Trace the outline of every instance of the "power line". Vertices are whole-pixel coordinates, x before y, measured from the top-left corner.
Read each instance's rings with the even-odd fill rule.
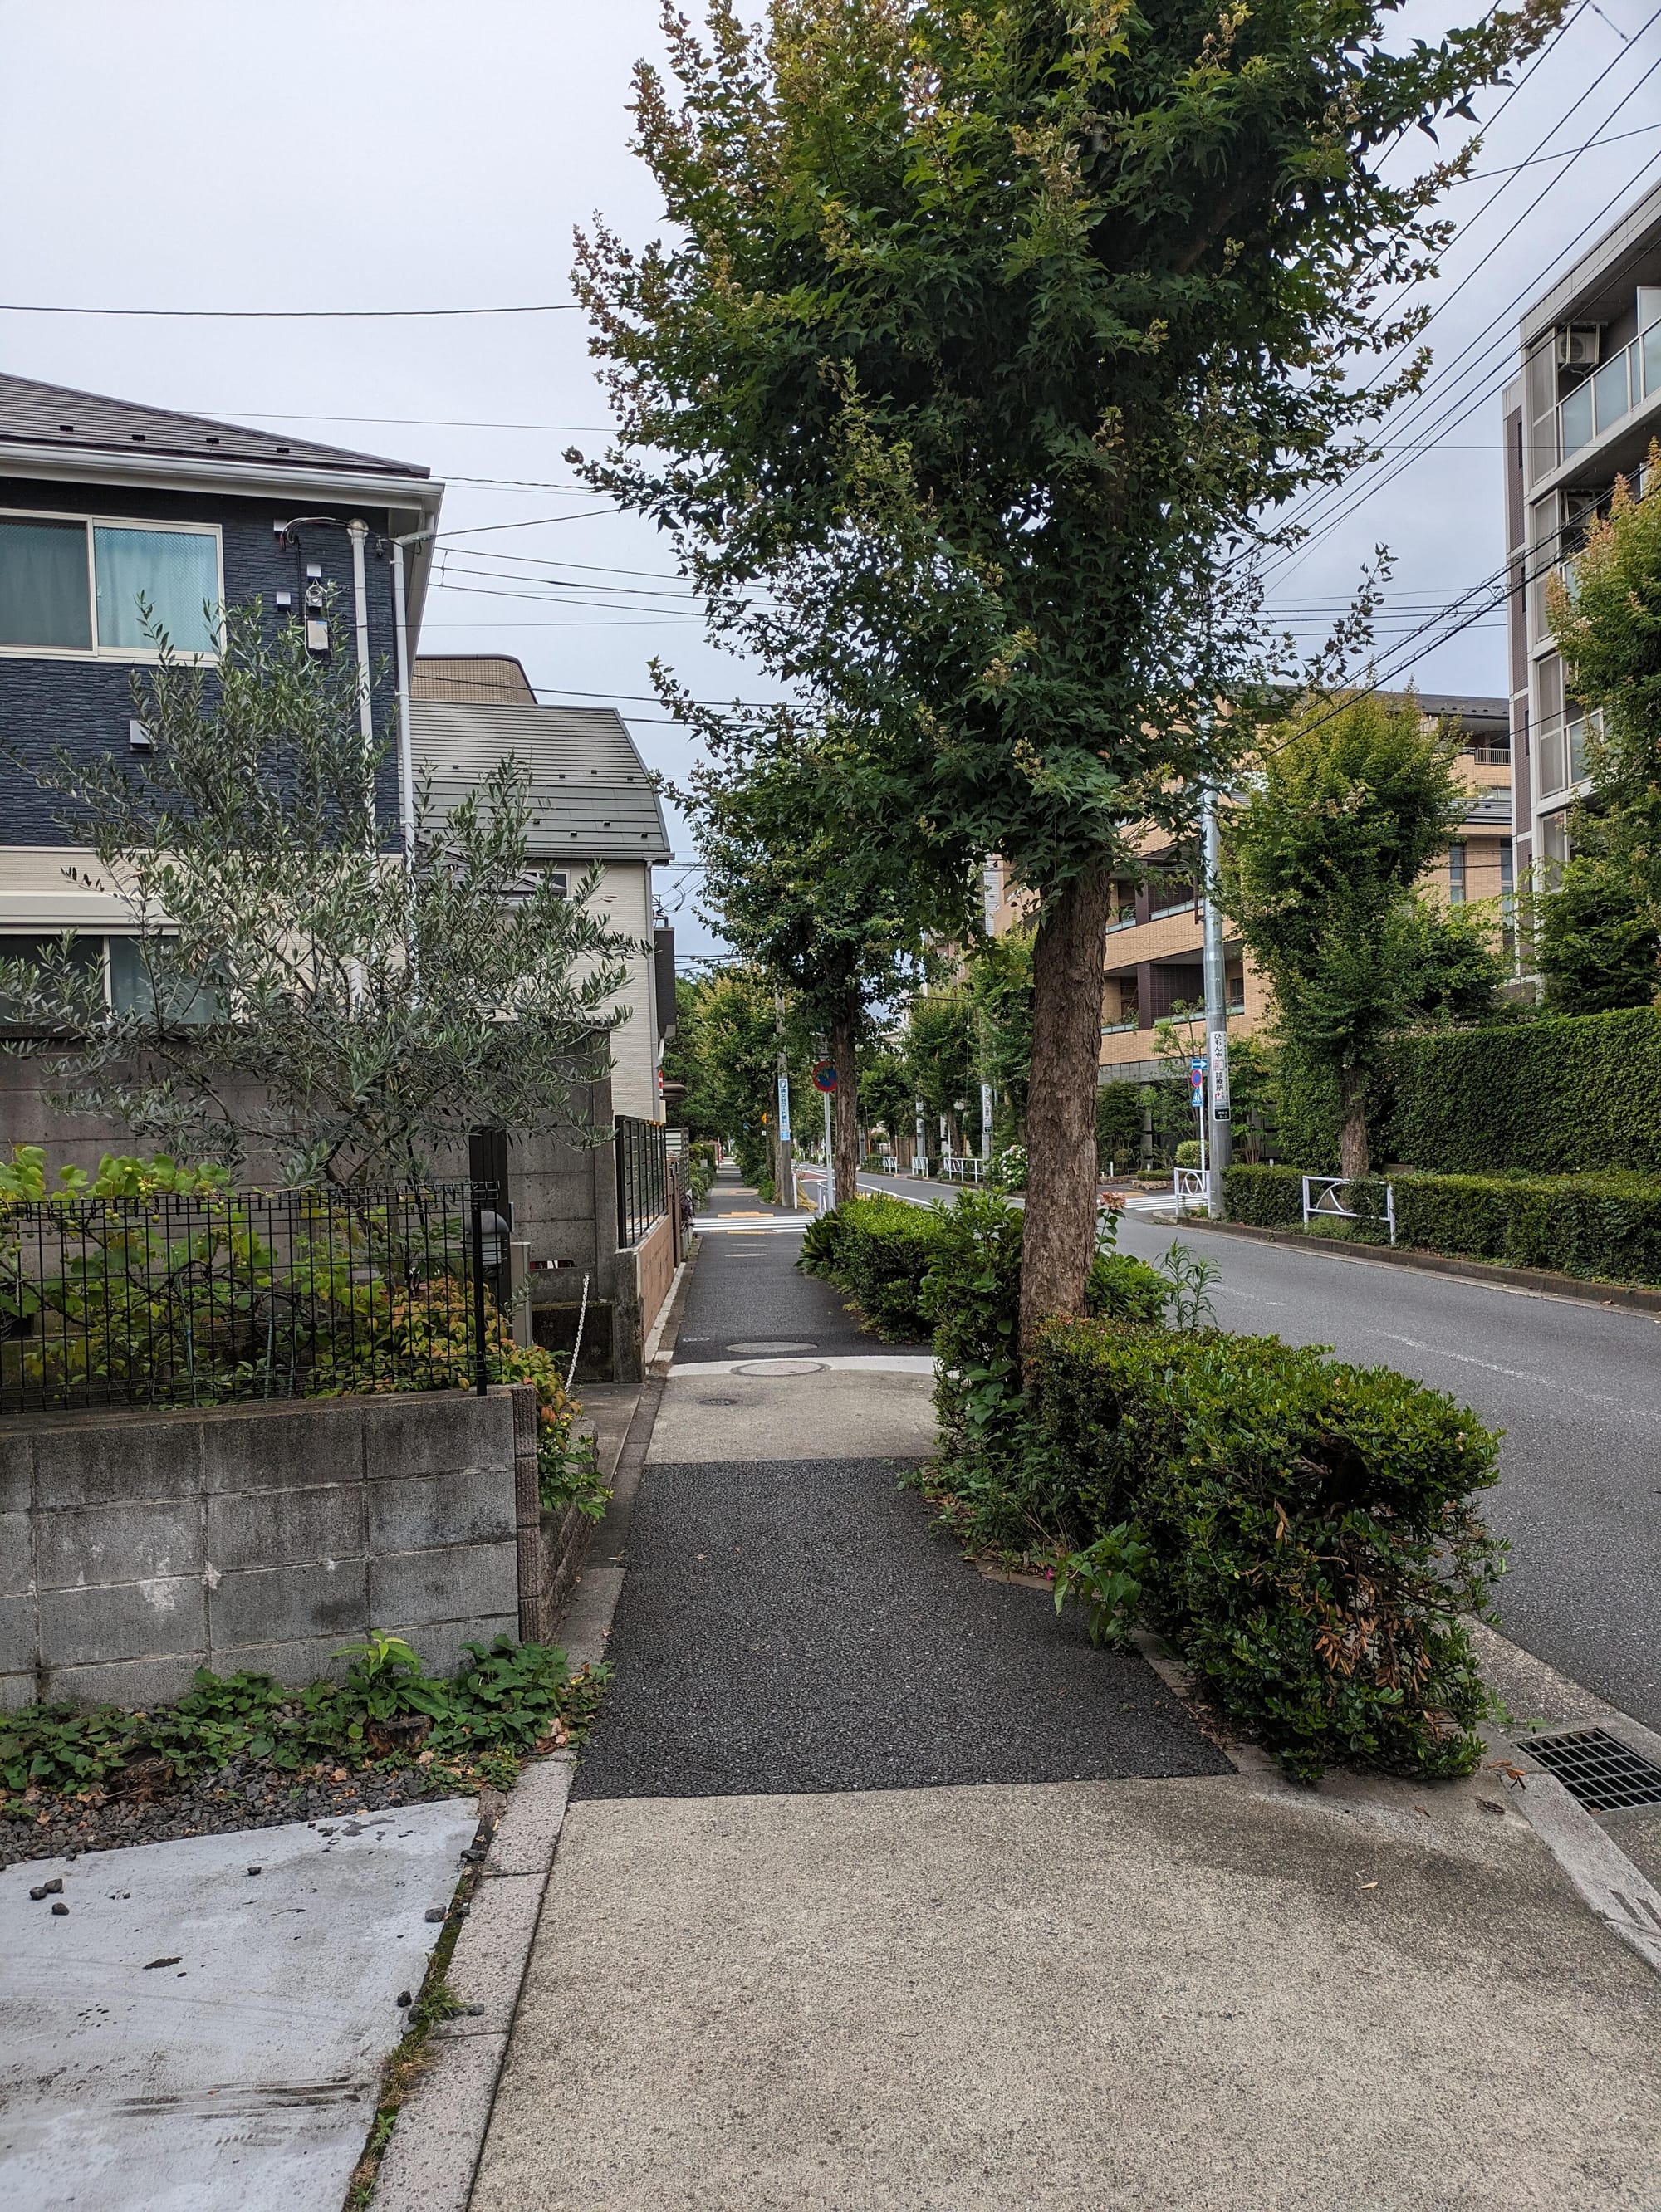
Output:
[[[1475,172],[1457,182],[1462,184],[1513,175],[1525,168],[1621,143],[1633,137],[1661,130],[1661,121],[1605,137],[1596,137],[1578,147],[1559,149],[1555,152],[1533,155],[1510,167],[1485,172]]]
[[[559,515],[547,516],[485,526],[473,526],[435,534],[435,544],[441,544],[453,538],[507,530],[526,529],[580,520],[592,519],[597,515],[613,514],[620,512],[615,506]]]
[[[158,308],[38,303],[0,303],[0,313],[150,319],[370,319],[458,318],[520,315],[580,311],[579,302],[394,308]]]
[[[1414,398],[1402,416],[1398,418],[1396,427],[1402,428],[1428,410],[1442,405],[1451,382],[1458,381],[1453,374],[1475,348],[1482,348],[1479,358],[1491,351],[1497,340],[1488,335],[1496,331],[1515,307],[1537,289],[1537,278],[1514,296],[1513,300],[1481,327],[1451,362],[1440,368],[1428,386]],[[1325,512],[1327,519],[1321,532],[1317,534],[1317,541],[1335,523],[1354,510],[1370,492],[1365,493],[1344,504],[1349,487],[1328,485],[1311,493],[1301,516],[1294,507],[1286,520],[1305,523]],[[1568,173],[1567,167],[1548,183],[1541,191],[1484,257],[1485,261],[1512,235],[1522,222],[1536,210],[1551,191],[1555,190]],[[1557,257],[1560,261],[1614,205],[1630,192],[1632,187],[1630,180],[1621,187],[1604,205],[1582,228]],[[1604,119],[1606,123],[1624,106],[1661,64],[1659,57]],[[1597,88],[1595,85],[1588,88],[1570,106],[1539,142],[1541,147]],[[1434,307],[1427,321],[1433,321],[1475,276],[1477,270],[1473,270]],[[1296,559],[1301,559],[1307,547],[1297,548],[1276,566],[1284,574]],[[1364,392],[1372,392],[1386,372],[1381,368],[1371,382],[1361,388]],[[1507,187],[1503,185],[1478,212],[1478,216],[1501,197]],[[1642,27],[1646,30],[1661,17],[1661,9],[1658,9]],[[1333,501],[1338,502],[1339,513],[1332,513]],[[1446,418],[1445,406],[1443,414],[1436,418],[1439,422]],[[1578,156],[1570,156],[1570,167]],[[1490,342],[1486,345],[1482,344],[1485,337]]]
[[[1432,429],[1445,423],[1457,424],[1501,387],[1515,371],[1516,363],[1508,359],[1496,375],[1480,366],[1499,344],[1510,345],[1510,328],[1500,328],[1524,300],[1548,287],[1538,275],[1471,339],[1437,382],[1457,385],[1476,374],[1488,376],[1483,388],[1458,399],[1437,395],[1434,384],[1408,412],[1405,422],[1423,406],[1440,406],[1426,427]],[[1305,542],[1289,549],[1265,571],[1267,577],[1287,576],[1332,532],[1424,453],[1435,448],[1439,441],[1421,436],[1406,444],[1399,454],[1382,463],[1383,471],[1363,488],[1329,487],[1317,495],[1307,515],[1315,515],[1329,494],[1340,501],[1336,509],[1327,514]],[[1560,265],[1618,202],[1630,197],[1634,180],[1624,184],[1561,249],[1554,265]],[[1479,356],[1457,377],[1453,373],[1464,356],[1480,345]],[[1658,155],[1640,167],[1639,179],[1661,158]],[[1629,263],[1638,250],[1633,246],[1621,258]],[[1299,520],[1295,508],[1287,520]]]

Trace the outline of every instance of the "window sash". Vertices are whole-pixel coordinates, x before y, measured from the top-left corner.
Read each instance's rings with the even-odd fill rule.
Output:
[[[0,655],[155,660],[159,651],[144,635],[137,600],[141,589],[175,652],[187,657],[211,659],[217,653],[217,611],[222,602],[222,535],[217,526],[169,523],[134,517],[70,516],[49,511],[0,510]]]

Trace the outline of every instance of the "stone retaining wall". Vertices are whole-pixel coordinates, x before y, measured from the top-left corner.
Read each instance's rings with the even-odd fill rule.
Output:
[[[337,1649],[374,1627],[404,1635],[433,1670],[452,1671],[464,1642],[519,1632],[513,1405],[507,1389],[481,1398],[459,1391],[230,1406],[204,1411],[37,1416],[0,1422],[0,1705],[61,1697],[136,1705],[185,1693],[197,1667],[258,1669],[296,1684],[322,1676]]]

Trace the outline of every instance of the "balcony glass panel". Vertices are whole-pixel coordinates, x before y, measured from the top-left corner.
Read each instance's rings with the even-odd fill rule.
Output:
[[[1560,720],[1541,731],[1537,750],[1540,779],[1540,791],[1542,797],[1556,793],[1566,787],[1567,780],[1565,771],[1566,755],[1565,732]]]
[[[1599,434],[1611,427],[1628,413],[1630,404],[1628,351],[1624,351],[1598,369],[1591,380],[1594,394],[1597,427]]]
[[[1564,398],[1559,410],[1561,458],[1567,458],[1591,441],[1594,433],[1591,385],[1584,383]]]
[[[1661,322],[1651,326],[1640,341],[1642,358],[1642,387],[1646,396],[1661,391]]]

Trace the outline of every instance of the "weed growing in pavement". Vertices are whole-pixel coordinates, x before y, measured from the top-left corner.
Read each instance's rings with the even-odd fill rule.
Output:
[[[467,1644],[465,1662],[452,1680],[427,1675],[415,1650],[400,1638],[380,1635],[342,1655],[350,1661],[344,1679],[291,1690],[265,1674],[198,1670],[193,1690],[174,1704],[136,1711],[106,1706],[85,1712],[64,1703],[29,1707],[0,1717],[0,1818],[35,1817],[43,1798],[82,1794],[98,1799],[123,1795],[138,1778],[160,1795],[176,1779],[214,1772],[245,1755],[297,1778],[320,1765],[360,1771],[423,1770],[435,1790],[510,1782],[523,1756],[579,1739],[592,1720],[611,1670],[603,1664],[571,1673],[564,1651],[500,1637],[490,1645]]]
[[[1154,1563],[1153,1550],[1141,1532],[1123,1522],[1086,1547],[1068,1554],[1057,1568],[1055,1583],[1055,1607],[1059,1613],[1069,1601],[1084,1606],[1092,1642],[1098,1647],[1119,1648],[1127,1642],[1143,1591],[1143,1577]]]
[[[539,1503],[544,1510],[559,1512],[574,1506],[585,1517],[596,1522],[603,1517],[612,1492],[599,1470],[596,1440],[592,1435],[572,1437],[568,1425],[563,1431],[544,1430],[538,1446]]]

